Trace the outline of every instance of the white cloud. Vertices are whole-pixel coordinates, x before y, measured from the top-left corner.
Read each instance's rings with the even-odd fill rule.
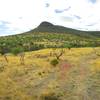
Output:
[[[39,0],[0,0],[0,20],[2,21],[6,21],[11,24],[7,24],[7,28],[8,26],[10,30],[14,30],[10,32],[12,33],[11,34],[15,33],[19,32],[18,33],[26,31],[32,29],[38,25],[44,18],[45,11],[44,2],[43,2]],[[1,36],[3,34],[1,33],[0,33]]]
[[[5,34],[9,34],[9,33],[13,34],[27,31],[34,28],[39,25],[39,23],[45,20],[52,22],[52,23],[62,25],[67,27],[78,28],[92,30],[100,30],[99,28],[100,24],[99,22],[100,20],[100,16],[99,12],[100,6],[100,0],[96,0],[96,2],[94,3],[92,2],[91,4],[90,0],[0,0],[0,21],[3,21],[10,23],[8,24],[5,23],[7,27],[8,27],[6,32],[9,32]],[[57,9],[60,11],[64,11],[60,13],[55,13],[56,8]],[[85,26],[93,23],[98,23],[93,26]],[[78,16],[80,17],[79,19],[74,16]],[[68,10],[64,10],[68,8],[70,7],[70,9]],[[0,35],[4,35],[2,33],[1,31]],[[46,5],[47,4],[50,6],[46,7]],[[1,25],[1,22],[0,23]]]

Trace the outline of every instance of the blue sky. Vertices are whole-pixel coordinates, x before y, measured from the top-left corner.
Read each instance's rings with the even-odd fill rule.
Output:
[[[0,0],[0,36],[5,35],[15,34],[20,33],[31,30],[32,29],[36,27],[43,21],[48,21],[54,24],[60,25],[76,29],[87,30],[93,30],[100,31],[100,16],[99,12],[100,6],[100,0]]]
[[[97,0],[90,0],[91,3],[96,3]]]

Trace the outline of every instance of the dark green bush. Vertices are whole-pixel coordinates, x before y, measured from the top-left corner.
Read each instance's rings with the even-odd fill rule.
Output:
[[[50,94],[49,95],[45,95],[40,98],[43,100],[59,100],[59,99],[56,95]]]
[[[58,98],[54,96],[45,96],[43,100],[58,100]]]
[[[20,53],[24,52],[23,48],[19,47],[14,47],[16,48],[12,48],[11,53],[15,54],[13,55],[18,55]]]
[[[55,66],[60,62],[56,59],[52,59],[54,60],[51,60],[50,64],[54,66]]]

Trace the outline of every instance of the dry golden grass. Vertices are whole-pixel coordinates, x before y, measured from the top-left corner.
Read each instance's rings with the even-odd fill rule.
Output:
[[[40,95],[48,95],[53,93],[56,97],[61,99],[62,100],[91,100],[92,95],[96,96],[97,99],[94,100],[100,100],[99,92],[100,88],[99,85],[95,84],[99,82],[100,84],[100,79],[95,75],[100,72],[100,56],[96,55],[93,48],[73,48],[70,50],[66,49],[62,49],[66,52],[62,55],[59,61],[59,64],[55,67],[50,64],[51,60],[56,58],[53,54],[54,50],[56,52],[60,52],[61,49],[46,49],[30,52],[26,52],[25,55],[25,65],[20,65],[20,60],[18,56],[14,56],[10,53],[7,57],[9,61],[8,64],[5,60],[3,56],[0,56],[0,100],[42,100]],[[91,88],[92,94],[88,94],[88,88]],[[93,88],[92,89],[93,85],[98,86],[98,90]],[[92,75],[96,76],[95,77],[96,78],[91,79]],[[96,48],[97,52],[99,52],[100,48]],[[94,81],[96,79],[96,83],[93,83]],[[85,98],[87,99],[82,99]]]

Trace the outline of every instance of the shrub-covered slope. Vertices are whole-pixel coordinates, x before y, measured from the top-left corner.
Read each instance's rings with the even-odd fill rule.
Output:
[[[63,48],[61,47],[65,48],[78,47],[93,47],[100,46],[100,32],[90,32],[80,31],[72,29],[67,28],[60,26],[54,25],[50,23],[46,22],[41,23],[36,29],[35,29],[25,33],[16,35],[1,37],[0,38],[0,49],[2,49],[1,51],[9,52],[13,51],[10,49],[16,48],[14,47],[19,48],[21,47],[24,51],[29,51],[41,49],[46,48]]]

